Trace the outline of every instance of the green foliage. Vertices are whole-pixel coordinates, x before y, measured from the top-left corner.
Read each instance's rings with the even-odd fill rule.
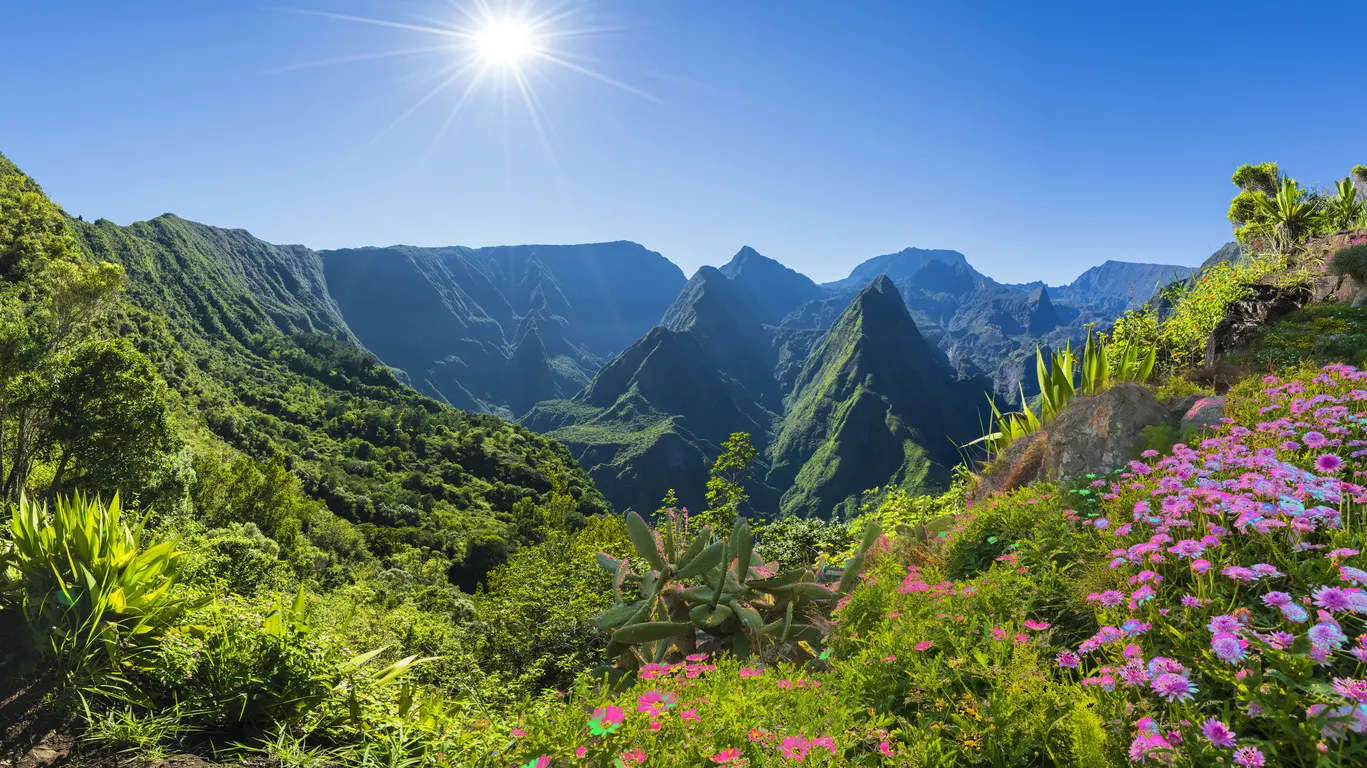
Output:
[[[139,663],[160,634],[177,625],[190,602],[175,590],[181,554],[173,540],[144,547],[142,526],[125,523],[118,494],[107,504],[76,493],[72,498],[58,497],[51,509],[21,496],[9,524],[10,545],[0,561],[0,571],[5,571],[6,599],[20,606],[43,656],[67,674],[98,671],[119,673]]]
[[[1149,305],[1118,318],[1107,335],[1111,345],[1138,345],[1156,350],[1156,368],[1165,374],[1200,366],[1211,333],[1222,319],[1231,303],[1248,295],[1250,284],[1285,267],[1287,261],[1281,256],[1264,254],[1244,258],[1236,262],[1221,262],[1202,271],[1194,281],[1169,287],[1166,296],[1173,309],[1162,317]]]
[[[831,561],[839,561],[835,555],[852,549],[858,544],[858,532],[851,533],[851,524],[834,520],[788,516],[755,526],[756,550],[764,561],[777,561],[782,569],[803,566],[823,557]]]
[[[603,663],[609,633],[595,625],[594,617],[613,605],[612,576],[596,565],[594,555],[599,551],[623,560],[633,551],[621,518],[594,518],[578,532],[554,531],[541,543],[517,550],[506,563],[493,571],[476,598],[478,619],[468,630],[477,643],[476,655],[483,674],[499,676],[519,692],[533,693],[544,688],[568,688],[582,670]]]
[[[1244,362],[1259,370],[1296,367],[1302,363],[1323,364],[1342,361],[1360,364],[1367,360],[1367,307],[1355,307],[1346,302],[1324,302],[1312,304],[1281,317],[1259,328],[1248,348],[1231,357],[1232,362]]]
[[[699,525],[709,525],[720,530],[731,527],[749,497],[744,484],[751,479],[750,470],[757,455],[749,434],[744,432],[734,432],[722,445],[722,452],[713,464],[706,488],[707,510],[696,517]]]
[[[1330,272],[1336,275],[1347,275],[1359,281],[1367,281],[1367,243],[1361,243],[1340,249],[1333,254],[1330,261]]]
[[[1324,213],[1326,228],[1330,230],[1343,230],[1357,225],[1367,214],[1367,201],[1362,201],[1350,177],[1336,182],[1337,196],[1326,201]]]
[[[989,396],[994,431],[968,444],[985,443],[991,456],[998,454],[1012,443],[1032,433],[1053,420],[1081,392],[1082,396],[1093,396],[1116,384],[1127,382],[1142,383],[1148,380],[1153,371],[1157,353],[1156,346],[1146,343],[1132,332],[1121,334],[1121,343],[1108,343],[1106,335],[1089,331],[1081,362],[1081,382],[1075,381],[1078,359],[1069,345],[1051,355],[1049,364],[1045,363],[1043,350],[1036,348],[1036,375],[1040,391],[1038,416],[1031,408],[1021,389],[1021,410],[1004,414]]]
[[[1354,226],[1367,220],[1367,207],[1359,200],[1361,194],[1354,184],[1354,178],[1359,178],[1356,166],[1350,176],[1335,183],[1336,194],[1332,196],[1305,188],[1292,179],[1281,174],[1275,163],[1241,166],[1234,174],[1233,181],[1241,190],[1233,199],[1228,216],[1234,227],[1236,238],[1247,248],[1259,253],[1273,253],[1293,258],[1309,238]]]
[[[617,659],[617,673],[638,674],[644,667],[699,653],[732,653],[743,660],[754,654],[770,659],[810,658],[824,642],[829,630],[828,617],[833,602],[854,587],[870,548],[879,536],[878,526],[870,524],[864,531],[859,549],[842,570],[830,568],[819,558],[814,568],[797,567],[779,572],[777,563],[765,563],[756,551],[747,520],[738,518],[728,538],[714,537],[708,526],[691,536],[682,514],[666,513],[657,532],[651,529],[634,511],[626,516],[626,531],[636,551],[649,566],[638,576],[628,561],[602,553],[596,559],[613,577],[614,606],[598,616],[599,627],[613,629],[607,655]],[[622,587],[629,584],[639,590],[639,599],[630,602]]]
[[[1277,163],[1270,162],[1258,164],[1245,164],[1236,169],[1232,177],[1232,182],[1244,191],[1252,193],[1259,192],[1266,195],[1275,195],[1283,179]]]

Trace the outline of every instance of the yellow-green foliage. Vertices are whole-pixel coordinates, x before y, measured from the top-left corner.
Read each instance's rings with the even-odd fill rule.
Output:
[[[1170,291],[1171,311],[1162,317],[1151,305],[1128,313],[1116,321],[1108,336],[1113,350],[1131,344],[1156,347],[1159,351],[1158,368],[1164,371],[1182,370],[1200,365],[1211,333],[1222,319],[1231,303],[1248,295],[1250,286],[1260,278],[1285,268],[1286,258],[1273,254],[1260,254],[1233,262],[1221,262],[1205,270],[1191,283],[1174,287]]]

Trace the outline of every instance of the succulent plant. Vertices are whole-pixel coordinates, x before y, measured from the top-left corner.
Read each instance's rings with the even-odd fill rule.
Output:
[[[829,630],[829,615],[838,600],[856,585],[868,551],[880,534],[876,522],[866,527],[858,552],[841,568],[827,565],[822,557],[812,566],[779,571],[778,563],[766,563],[754,552],[754,540],[747,519],[739,518],[726,539],[705,526],[690,534],[686,515],[670,510],[662,514],[658,528],[653,530],[637,512],[626,513],[626,528],[635,549],[647,566],[640,575],[634,572],[629,561],[598,553],[597,562],[614,576],[615,605],[596,617],[599,628],[613,630],[607,654],[616,660],[616,674],[632,673],[649,663],[664,663],[678,656],[704,652],[729,652],[742,659],[758,653],[766,657],[798,658],[819,654]],[[629,583],[639,587],[639,599],[627,602],[625,588]]]

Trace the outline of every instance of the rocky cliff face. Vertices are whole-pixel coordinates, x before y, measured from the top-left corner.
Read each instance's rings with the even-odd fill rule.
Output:
[[[415,388],[459,408],[519,415],[541,399],[571,397],[589,381],[604,359],[624,349],[654,325],[684,283],[681,271],[661,256],[630,242],[571,246],[510,246],[480,249],[392,247],[325,251],[322,258],[328,287],[359,339],[389,365],[403,371]]]

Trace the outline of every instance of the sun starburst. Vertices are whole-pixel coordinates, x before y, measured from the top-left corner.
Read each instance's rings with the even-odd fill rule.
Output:
[[[570,41],[610,31],[614,29],[574,27],[574,11],[562,4],[538,10],[531,1],[497,6],[487,0],[472,0],[464,4],[447,3],[440,17],[405,21],[349,15],[315,10],[288,9],[299,13],[339,21],[399,30],[433,38],[432,44],[386,51],[364,53],[297,65],[289,69],[338,65],[378,59],[438,54],[438,63],[431,73],[433,84],[374,138],[378,139],[430,103],[444,103],[448,111],[433,145],[444,135],[479,90],[493,89],[522,104],[544,143],[548,141],[542,111],[533,84],[557,71],[569,72],[655,102],[659,99],[595,69],[587,58],[570,50]]]

